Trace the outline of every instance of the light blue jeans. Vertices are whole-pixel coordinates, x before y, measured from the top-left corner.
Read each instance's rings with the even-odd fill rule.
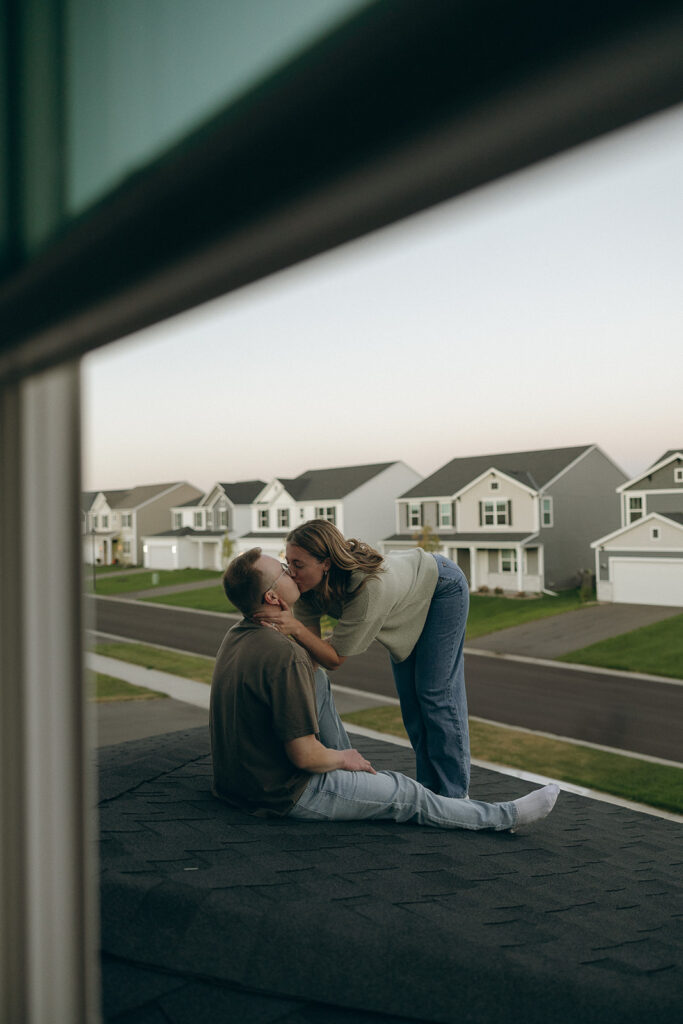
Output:
[[[366,819],[387,820],[446,828],[506,830],[515,827],[517,820],[517,809],[512,802],[493,804],[479,801],[451,798],[438,795],[403,774],[391,771],[381,771],[376,774],[337,770],[314,775],[288,817],[308,821],[356,820]],[[319,668],[316,672],[316,690],[321,743],[335,749],[350,749],[351,744],[336,709],[326,674]]]
[[[399,663],[391,662],[404,724],[416,756],[417,780],[430,790],[443,796],[464,797],[468,794],[470,774],[470,752],[467,704],[464,671],[464,643],[469,604],[469,588],[462,570],[450,560],[440,555],[434,555],[438,569],[438,580],[422,633],[408,658]]]

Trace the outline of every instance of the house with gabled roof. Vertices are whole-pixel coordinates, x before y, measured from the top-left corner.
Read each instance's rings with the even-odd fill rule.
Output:
[[[226,536],[232,541],[251,527],[251,504],[266,484],[261,480],[217,482],[206,492],[183,504],[172,507],[170,511],[170,528],[144,538],[143,550],[144,566],[155,569],[199,568],[221,570],[224,566],[224,541]]]
[[[577,584],[580,572],[592,566],[591,542],[598,522],[611,529],[619,522],[619,508],[614,489],[626,479],[624,472],[595,444],[572,447],[456,458],[399,496],[396,503],[394,532],[384,538],[382,546],[385,552],[413,547],[428,527],[441,553],[461,565],[471,589],[486,588],[529,593],[567,589]]]
[[[621,527],[594,541],[597,597],[603,601],[683,607],[683,447],[666,452],[642,473],[617,487],[621,513]]]
[[[286,536],[295,526],[315,518],[325,519],[335,524],[345,536],[358,538],[376,546],[392,524],[394,502],[397,495],[420,480],[420,475],[401,461],[383,463],[309,470],[294,478],[277,477],[266,483],[253,501],[251,508],[251,529],[236,540],[234,555],[259,545],[267,554],[280,558],[284,556]]]
[[[186,482],[167,483],[136,486],[128,489],[88,492],[82,496],[81,522],[83,537],[83,555],[86,563],[110,564],[115,561],[121,564],[142,564],[143,552],[143,537],[160,529],[167,523],[171,507],[201,494],[198,488]]]

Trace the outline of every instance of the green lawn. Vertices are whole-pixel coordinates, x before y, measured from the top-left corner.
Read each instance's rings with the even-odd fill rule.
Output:
[[[144,644],[111,641],[97,643],[93,649],[98,654],[144,667],[191,679],[207,684],[211,683],[214,659],[197,655],[190,655]]]
[[[466,639],[471,640],[483,635],[538,619],[559,614],[587,606],[579,601],[579,589],[562,592],[555,597],[545,595],[538,598],[519,599],[475,594],[470,595],[470,609]]]
[[[208,587],[197,590],[186,591],[174,594],[143,598],[142,600],[148,602],[220,613],[236,613],[236,609],[228,600],[221,584],[215,587]]]
[[[683,678],[683,614],[682,614],[589,646],[562,656],[556,660],[678,678]]]
[[[216,571],[196,569],[182,569],[184,570],[161,571],[160,570],[134,574],[126,573],[107,579],[98,579],[96,586],[97,594],[112,596],[150,589],[154,586],[153,577],[158,577],[158,586],[166,586],[221,578],[221,573]]]
[[[473,758],[528,771],[676,813],[683,813],[683,770],[575,744],[566,743],[512,729],[470,719],[471,754]],[[406,737],[399,708],[393,706],[375,708],[343,715],[344,721],[397,736]]]
[[[167,696],[157,691],[132,685],[127,682],[105,674],[97,673],[95,679],[95,689],[94,700],[101,702],[159,699]]]

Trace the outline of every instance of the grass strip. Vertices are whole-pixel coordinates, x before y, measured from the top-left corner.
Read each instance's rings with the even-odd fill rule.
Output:
[[[528,771],[676,813],[683,813],[683,770],[673,767],[560,741],[478,721],[470,720],[471,753],[474,758]],[[406,737],[399,708],[393,706],[367,709],[343,715],[344,721],[396,736]]]
[[[566,654],[556,659],[561,661],[665,676],[678,679],[683,678],[683,614],[681,614]]]
[[[192,655],[138,643],[111,641],[97,643],[94,648],[95,653],[108,657],[127,662],[149,669],[154,669],[197,681],[210,685],[215,659],[197,655]]]
[[[136,686],[106,674],[96,673],[93,699],[98,702],[111,702],[137,700],[148,700],[165,698],[166,694],[149,689]]]
[[[146,602],[188,608],[216,613],[234,613],[238,610],[229,602],[221,585],[210,587],[154,597],[141,598]]]
[[[165,571],[157,570],[140,573],[122,573],[114,577],[97,579],[96,586],[96,594],[111,596],[150,589],[155,586],[165,586],[202,581],[210,579],[220,580],[220,572],[209,570],[191,569]]]
[[[581,602],[578,589],[562,592],[554,597],[544,595],[538,598],[518,599],[487,595],[471,594],[466,639],[471,640],[492,632],[589,606]]]

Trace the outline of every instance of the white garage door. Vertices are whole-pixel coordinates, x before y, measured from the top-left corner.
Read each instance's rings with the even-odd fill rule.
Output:
[[[613,601],[619,603],[629,603],[674,606],[683,606],[683,560],[635,559],[611,559],[611,571],[613,586]]]
[[[157,545],[149,544],[148,547],[147,559],[148,567],[152,569],[175,569],[175,557],[172,551],[171,545]]]

